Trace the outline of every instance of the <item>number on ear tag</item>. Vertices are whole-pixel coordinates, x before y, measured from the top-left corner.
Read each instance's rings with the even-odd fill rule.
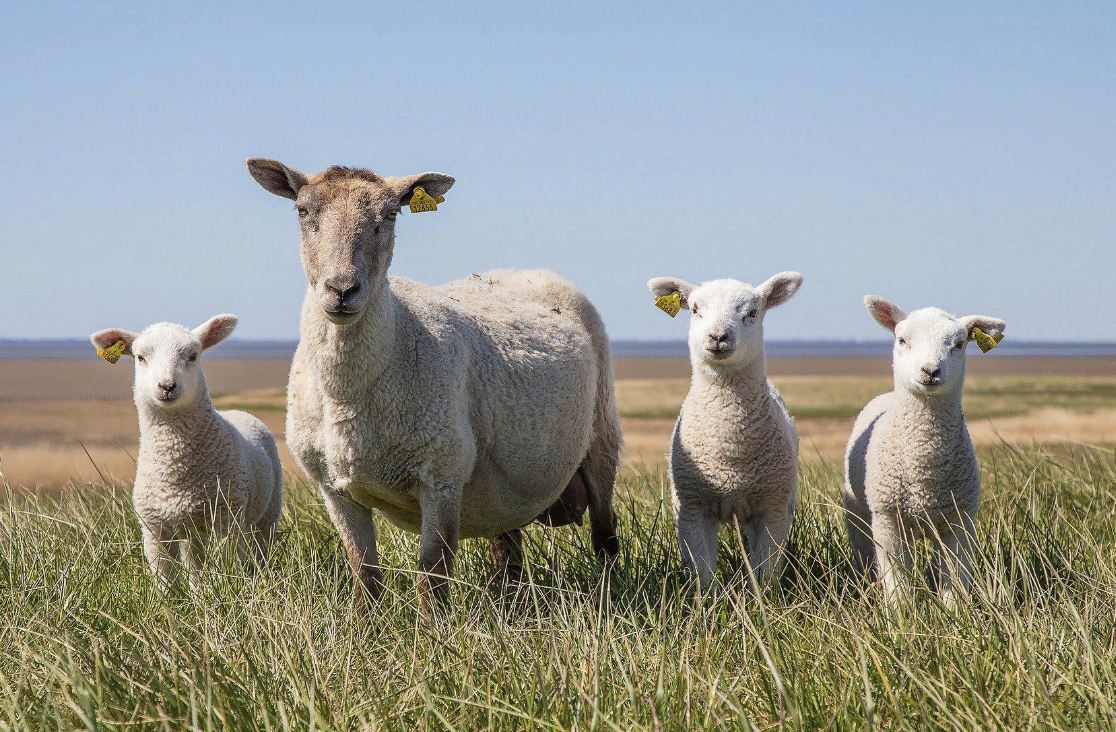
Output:
[[[113,345],[103,349],[97,348],[97,355],[104,360],[111,364],[116,364],[122,356],[126,346],[123,340],[119,340]]]
[[[445,202],[444,196],[440,196],[436,199],[427,194],[423,187],[416,187],[413,192],[409,205],[410,211],[413,213],[435,211],[437,210],[437,204]]]
[[[978,328],[973,327],[973,335],[974,339],[983,353],[986,353],[994,349],[1004,337],[1002,333],[998,333],[995,335],[990,335]]]

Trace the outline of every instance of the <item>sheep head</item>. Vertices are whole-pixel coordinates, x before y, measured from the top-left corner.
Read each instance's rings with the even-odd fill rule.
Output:
[[[409,203],[417,187],[436,200],[452,187],[455,178],[444,174],[431,172],[401,177],[384,177],[367,170],[335,166],[311,176],[270,159],[252,158],[247,161],[248,171],[263,188],[276,195],[294,200],[301,231],[301,257],[307,280],[327,318],[336,325],[348,325],[357,321],[377,293],[384,287],[393,252],[395,220],[402,207]]]
[[[153,324],[140,333],[115,328],[102,330],[91,335],[90,340],[100,350],[122,341],[125,345],[124,354],[135,358],[134,394],[137,406],[166,410],[171,410],[189,407],[208,395],[199,358],[202,352],[224,340],[232,333],[238,321],[236,315],[225,314],[215,316],[193,330],[167,322]]]
[[[648,281],[648,288],[657,296],[664,296],[676,292],[680,294],[683,308],[690,311],[689,345],[692,360],[720,368],[729,368],[753,362],[764,355],[762,322],[767,311],[789,300],[802,283],[802,274],[795,272],[782,272],[756,286],[730,279],[715,280],[698,286],[674,277],[659,277]]]
[[[976,328],[995,338],[1001,337],[1006,326],[1004,321],[986,316],[976,315],[957,318],[938,308],[930,307],[920,309],[908,314],[886,299],[870,295],[864,299],[867,310],[878,323],[894,335],[893,356],[893,371],[896,390],[905,391],[919,396],[961,398],[966,366],[966,344],[975,338]]]

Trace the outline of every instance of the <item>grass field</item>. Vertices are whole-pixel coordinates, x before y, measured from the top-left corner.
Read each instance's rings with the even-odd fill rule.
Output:
[[[70,363],[0,364],[0,732],[11,730],[720,729],[1116,729],[1116,377],[1108,360],[977,361],[967,383],[966,408],[981,458],[984,483],[977,584],[970,602],[951,612],[937,602],[918,573],[911,597],[893,608],[851,577],[839,505],[840,457],[853,417],[867,399],[889,387],[885,362],[773,362],[772,372],[796,417],[803,440],[800,495],[788,569],[779,584],[756,594],[743,581],[741,538],[723,533],[719,588],[696,603],[682,591],[663,458],[686,383],[686,362],[643,359],[617,365],[618,394],[628,448],[617,492],[623,548],[618,564],[604,572],[592,557],[585,529],[528,530],[528,580],[505,587],[497,580],[484,543],[464,542],[451,605],[433,622],[418,613],[414,579],[417,539],[379,522],[389,593],[367,616],[353,610],[347,565],[316,491],[290,466],[281,535],[268,566],[253,574],[218,555],[198,590],[164,595],[155,589],[142,556],[129,494],[136,415],[129,399],[128,370]],[[253,410],[282,435],[284,362],[214,362],[206,366],[219,405]]]
[[[389,589],[385,601],[366,616],[352,610],[348,574],[335,533],[310,486],[291,481],[279,540],[269,565],[252,575],[218,556],[197,592],[163,596],[154,588],[142,558],[127,485],[106,485],[44,498],[13,491],[0,512],[0,730],[650,729],[769,729],[783,724],[801,729],[1110,729],[1116,726],[1116,624],[1116,458],[1110,449],[1074,448],[1054,452],[1002,445],[981,451],[985,486],[976,587],[971,602],[952,612],[939,605],[917,576],[911,598],[890,610],[850,577],[837,500],[840,477],[834,465],[816,461],[804,465],[798,519],[791,539],[791,565],[779,584],[755,595],[740,578],[742,559],[738,538],[725,533],[718,592],[702,602],[688,602],[680,586],[664,473],[626,470],[619,486],[623,552],[616,566],[604,573],[592,559],[586,530],[532,528],[528,533],[529,581],[500,587],[483,543],[465,542],[453,602],[436,622],[419,615],[413,577],[417,540],[382,524],[381,548]]]

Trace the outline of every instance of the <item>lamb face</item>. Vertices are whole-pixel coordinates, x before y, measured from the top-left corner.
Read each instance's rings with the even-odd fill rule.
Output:
[[[688,340],[692,361],[713,367],[730,369],[736,366],[752,363],[763,358],[763,318],[768,310],[788,300],[801,285],[802,275],[796,272],[782,272],[757,286],[730,279],[715,280],[696,286],[677,278],[663,277],[650,280],[647,286],[657,295],[666,295],[676,291],[682,294],[684,307],[691,312]]]
[[[93,334],[90,339],[99,348],[105,348],[120,340],[125,342],[125,354],[135,358],[134,395],[138,407],[169,410],[189,408],[208,396],[204,387],[204,377],[199,359],[204,350],[215,345],[226,338],[236,326],[237,318],[233,315],[218,315],[193,330],[171,323],[156,323],[138,334],[118,329],[109,329]]]
[[[876,321],[894,334],[893,359],[893,376],[896,390],[927,398],[959,398],[963,388],[966,365],[966,345],[973,337],[973,329],[979,327],[989,334],[1002,333],[1005,327],[1003,321],[985,316],[969,316],[959,319],[938,308],[931,307],[920,309],[908,315],[893,304],[881,298],[871,296],[865,299],[866,308]]]
[[[273,160],[254,158],[248,160],[248,170],[255,180],[269,192],[294,200],[300,223],[301,257],[307,280],[327,318],[336,325],[349,325],[357,321],[384,285],[393,254],[395,220],[402,207],[408,203],[419,186],[435,199],[447,192],[455,181],[452,177],[439,173],[427,173],[397,178],[380,176],[370,171],[334,166],[317,175],[307,175]]]

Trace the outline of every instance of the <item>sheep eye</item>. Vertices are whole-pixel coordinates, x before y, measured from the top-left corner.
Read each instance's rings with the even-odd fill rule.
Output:
[[[954,350],[960,350],[964,347],[965,343],[963,342],[955,342],[953,346]]]
[[[746,313],[745,318],[754,318],[756,317],[758,312],[756,309],[752,309]]]
[[[142,356],[141,355],[137,355],[136,357],[137,361],[141,363],[145,363],[146,359]]]
[[[300,218],[303,218],[309,215],[308,209],[300,206],[301,207],[297,207],[297,211]]]
[[[897,340],[898,344],[903,346],[907,345],[907,342],[905,338],[899,337]]]
[[[193,353],[188,356],[188,361],[192,363],[197,361],[198,357],[197,353]]]
[[[699,316],[699,310],[697,306],[692,304],[691,308],[691,312],[693,316]]]

